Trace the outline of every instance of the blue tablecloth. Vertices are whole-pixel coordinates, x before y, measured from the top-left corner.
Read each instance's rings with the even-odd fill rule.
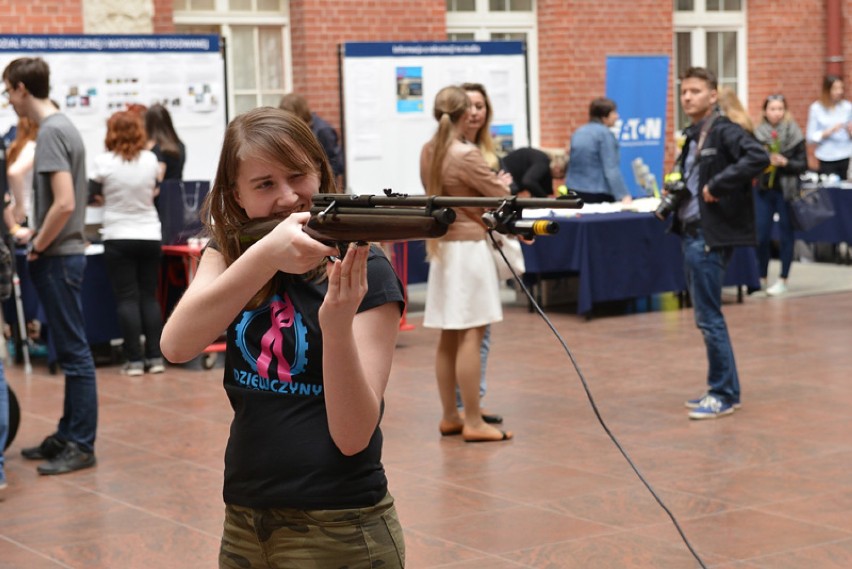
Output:
[[[82,289],[82,300],[87,338],[90,344],[107,343],[114,338],[122,338],[117,316],[115,298],[107,276],[103,254],[91,254],[86,256],[86,266]],[[26,321],[36,318],[45,323],[46,318],[40,305],[35,288],[31,281],[24,251],[20,250],[16,252],[17,269],[20,277],[22,300]],[[8,324],[17,323],[14,297],[4,303],[4,316]]]
[[[596,302],[630,299],[671,291],[682,291],[686,289],[680,238],[665,231],[669,222],[661,222],[650,213],[623,212],[619,213],[579,215],[571,218],[553,218],[561,226],[557,235],[537,238],[533,245],[523,246],[528,282],[568,274],[577,274],[579,280],[577,306],[578,314],[588,313]],[[758,288],[759,274],[753,247],[736,248],[724,284]]]

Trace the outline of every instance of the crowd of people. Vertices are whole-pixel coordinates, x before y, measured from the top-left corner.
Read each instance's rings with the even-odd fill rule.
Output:
[[[102,205],[105,262],[115,296],[126,359],[121,371],[130,376],[165,372],[165,362],[191,361],[227,329],[224,388],[234,412],[225,454],[224,497],[226,507],[219,566],[242,567],[304,559],[325,566],[367,562],[385,567],[404,567],[405,545],[382,462],[381,416],[406,292],[381,248],[357,243],[342,252],[305,234],[313,194],[339,192],[344,163],[336,132],[297,94],[285,95],[278,108],[262,107],[237,116],[227,127],[214,181],[200,213],[210,240],[203,250],[195,276],[164,325],[156,295],[163,233],[155,202],[163,180],[180,180],[187,153],[164,106],[136,107],[114,113],[108,120],[104,149],[87,173],[84,144],[75,126],[48,98],[50,70],[40,58],[15,59],[2,73],[7,96],[19,119],[16,140],[7,148],[9,200],[3,219],[11,237],[26,248],[29,270],[48,319],[57,361],[65,376],[65,403],[55,431],[21,453],[45,476],[94,467],[98,410],[95,366],[84,330],[80,287],[85,266],[84,204]],[[676,163],[688,192],[676,200],[670,230],[681,238],[686,283],[707,352],[706,390],[686,403],[691,420],[730,416],[742,403],[739,375],[722,308],[722,283],[734,246],[755,245],[767,295],[784,294],[792,260],[793,232],[788,205],[800,192],[799,175],[807,169],[806,143],[815,144],[820,173],[846,179],[852,147],[852,105],[843,98],[843,81],[827,76],[821,99],[811,106],[805,133],[793,121],[783,94],[766,96],[756,127],[732,90],[720,89],[712,71],[694,66],[682,74],[679,101],[690,122]],[[420,177],[427,196],[550,197],[561,178],[587,202],[632,201],[620,172],[618,143],[611,130],[619,118],[614,100],[596,97],[589,106],[589,122],[572,133],[568,164],[536,148],[521,148],[501,156],[489,132],[494,110],[484,85],[468,83],[441,88],[434,100],[435,131],[420,153]],[[497,272],[481,208],[464,207],[445,235],[427,243],[429,269],[423,326],[440,330],[435,357],[440,433],[474,443],[512,441],[501,415],[483,407],[491,326],[503,320]],[[770,287],[767,283],[772,219],[778,214],[781,228],[781,278]],[[233,237],[254,221],[271,219],[277,224],[249,244]],[[0,362],[0,450],[6,436],[7,390]],[[0,492],[7,486],[0,451]]]

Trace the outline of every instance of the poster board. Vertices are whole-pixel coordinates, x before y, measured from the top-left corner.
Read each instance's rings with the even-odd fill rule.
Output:
[[[432,113],[435,95],[444,87],[470,81],[485,85],[495,111],[491,124],[496,143],[505,150],[529,146],[528,96],[525,43],[516,41],[494,42],[439,42],[421,43],[389,42],[385,43],[355,42],[341,44],[342,117],[347,191],[358,194],[375,194],[386,188],[413,195],[425,193],[419,176],[419,159],[422,146],[432,137],[438,126]]]
[[[159,102],[168,108],[175,128],[188,150],[183,175],[184,179],[213,180],[226,124],[224,60],[217,35],[0,35],[0,69],[18,57],[42,57],[50,66],[51,98],[79,129],[86,147],[87,167],[90,172],[95,157],[105,151],[106,120],[116,111],[126,109],[127,104],[135,103],[149,106]],[[6,98],[0,100],[0,135],[17,123],[17,116]]]

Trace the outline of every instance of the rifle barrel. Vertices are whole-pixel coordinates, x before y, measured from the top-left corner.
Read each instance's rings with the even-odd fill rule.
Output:
[[[542,198],[519,198],[515,196],[497,197],[464,197],[442,196],[402,196],[335,194],[315,194],[312,199],[315,206],[328,206],[335,203],[340,207],[406,206],[413,207],[465,207],[498,208],[505,203],[516,209],[577,209],[582,208],[583,204],[582,200],[576,197]]]

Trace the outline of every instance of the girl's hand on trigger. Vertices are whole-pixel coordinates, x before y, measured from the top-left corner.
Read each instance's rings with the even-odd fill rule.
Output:
[[[303,274],[318,266],[325,257],[339,254],[335,248],[313,239],[304,232],[303,228],[310,218],[310,214],[306,212],[291,213],[257,244],[262,244],[268,259],[274,266],[276,270],[291,274]]]
[[[369,253],[370,245],[358,245],[351,243],[343,260],[337,259],[327,265],[328,289],[324,301],[319,310],[319,319],[321,328],[329,330],[336,326],[346,326],[350,325],[367,291],[367,260]]]

